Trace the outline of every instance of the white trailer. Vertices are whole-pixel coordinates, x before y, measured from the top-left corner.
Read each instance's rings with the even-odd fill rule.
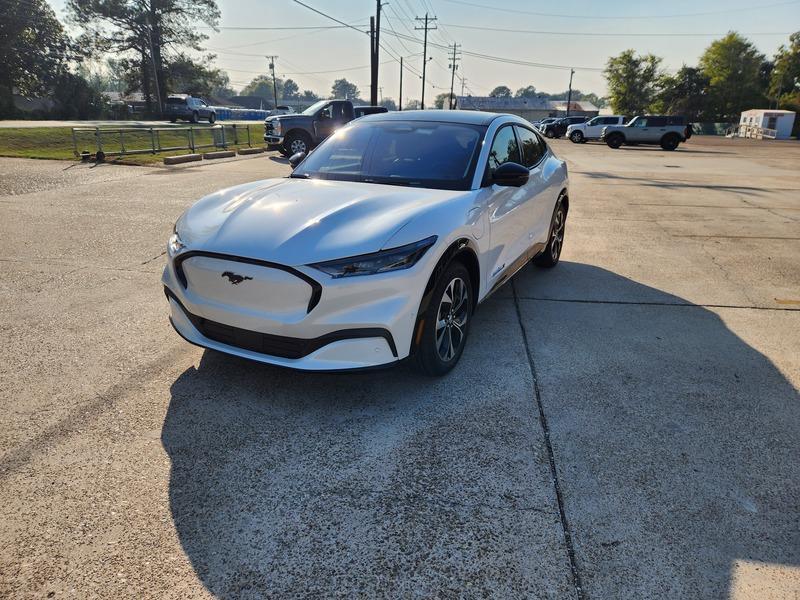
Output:
[[[796,114],[792,111],[764,109],[751,109],[741,113],[740,121],[737,134],[741,137],[780,139],[789,139],[791,134]]]

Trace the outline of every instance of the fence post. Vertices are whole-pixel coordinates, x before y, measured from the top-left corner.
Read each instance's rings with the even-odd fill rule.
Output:
[[[224,150],[227,146],[225,136],[225,128],[223,124],[221,127],[222,146]]]
[[[238,146],[238,133],[236,124],[232,124],[233,131],[233,135],[234,139],[233,144]]]
[[[150,132],[151,144],[152,154],[155,154],[156,152],[155,139],[154,132],[152,127],[149,128]]]
[[[75,157],[79,156],[79,154],[77,148],[77,141],[75,129],[73,126],[72,131],[73,149]]]
[[[194,129],[191,127],[189,127],[189,134],[190,148],[193,154],[195,152],[194,133]]]
[[[249,124],[245,127],[247,127],[247,139],[248,147],[252,147],[251,140],[250,129]]]
[[[121,155],[125,155],[124,136],[124,132],[121,128],[119,132],[120,136]]]
[[[156,138],[158,151],[161,152],[160,135],[160,131],[158,130],[156,130]]]
[[[95,127],[96,146],[97,152],[102,152],[102,141],[100,133],[99,127]]]

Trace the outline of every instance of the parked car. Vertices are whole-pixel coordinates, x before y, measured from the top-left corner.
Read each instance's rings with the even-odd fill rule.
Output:
[[[558,119],[554,117],[549,117],[533,122],[533,125],[540,131],[548,124],[556,121]]]
[[[387,108],[383,106],[376,106],[367,105],[363,106],[354,106],[354,114],[355,118],[359,118],[367,115],[384,113],[389,112]]]
[[[322,100],[309,107],[301,113],[277,116],[268,116],[265,121],[265,132],[264,139],[269,150],[277,150],[286,157],[300,152],[309,152],[337,129],[369,111],[386,112],[385,107],[360,106],[356,108],[350,100]]]
[[[267,116],[273,116],[290,114],[294,114],[295,110],[291,107],[287,105],[279,105],[275,108],[267,111]]]
[[[588,120],[588,117],[584,116],[570,116],[566,117],[560,118],[552,122],[544,125],[539,129],[547,138],[560,138],[566,133],[568,126],[573,124],[582,123]]]
[[[598,116],[593,118],[586,122],[569,125],[566,132],[566,136],[574,143],[583,143],[589,140],[599,139],[605,126],[612,125],[622,125],[627,121],[627,117],[620,115],[614,115],[612,116]]]
[[[676,149],[680,143],[687,141],[692,135],[691,125],[687,125],[685,118],[681,116],[646,115],[635,117],[624,126],[614,125],[604,127],[601,134],[601,138],[610,147],[616,149],[624,145],[632,145],[645,144],[660,145],[664,150],[671,151]]]
[[[208,105],[203,99],[184,94],[175,94],[167,97],[165,104],[165,114],[169,118],[170,122],[174,123],[179,119],[196,123],[201,119],[206,120],[213,125],[217,118],[216,108]]]
[[[559,263],[569,206],[567,168],[526,121],[518,116],[469,111],[397,111],[366,116],[346,125],[310,154],[291,157],[295,168],[288,178],[257,181],[216,192],[198,201],[179,218],[167,246],[168,259],[162,279],[171,309],[171,322],[179,334],[191,343],[257,361],[306,370],[337,370],[388,365],[410,357],[425,374],[443,375],[456,365],[466,344],[475,308],[530,261],[543,268]]]

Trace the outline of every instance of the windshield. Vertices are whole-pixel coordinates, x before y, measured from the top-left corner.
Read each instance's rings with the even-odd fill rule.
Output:
[[[370,121],[357,123],[337,131],[304,160],[293,173],[292,177],[351,181],[424,187],[438,189],[468,190],[470,186],[480,144],[485,128],[474,125],[420,121]]]
[[[316,113],[319,109],[328,104],[328,100],[320,100],[307,108],[300,114],[307,115],[312,115]]]

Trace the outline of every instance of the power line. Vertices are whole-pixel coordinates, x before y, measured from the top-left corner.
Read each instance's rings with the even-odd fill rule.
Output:
[[[495,11],[544,17],[595,20],[634,20],[674,18],[692,17],[736,13],[751,10],[758,10],[800,3],[800,0],[791,0],[765,5],[752,5],[740,8],[728,8],[724,10],[690,13],[659,15],[575,15],[552,13],[547,13],[499,7],[460,0],[443,0],[446,2]]]
[[[571,36],[587,37],[591,36],[600,37],[719,37],[724,36],[728,33],[684,33],[680,32],[658,33],[642,33],[620,32],[609,33],[601,32],[586,32],[520,29],[486,27],[484,26],[476,26],[447,23],[449,24],[439,23],[440,26],[444,25],[455,28],[472,30],[544,35]],[[741,33],[741,35],[753,36],[764,35],[787,36],[793,32],[761,32],[759,33]]]
[[[330,26],[298,26],[264,27],[238,26],[197,27],[194,29],[203,30],[241,30],[260,31],[283,30],[317,30],[336,29],[351,28],[355,26],[348,24],[342,24],[344,25]]]

